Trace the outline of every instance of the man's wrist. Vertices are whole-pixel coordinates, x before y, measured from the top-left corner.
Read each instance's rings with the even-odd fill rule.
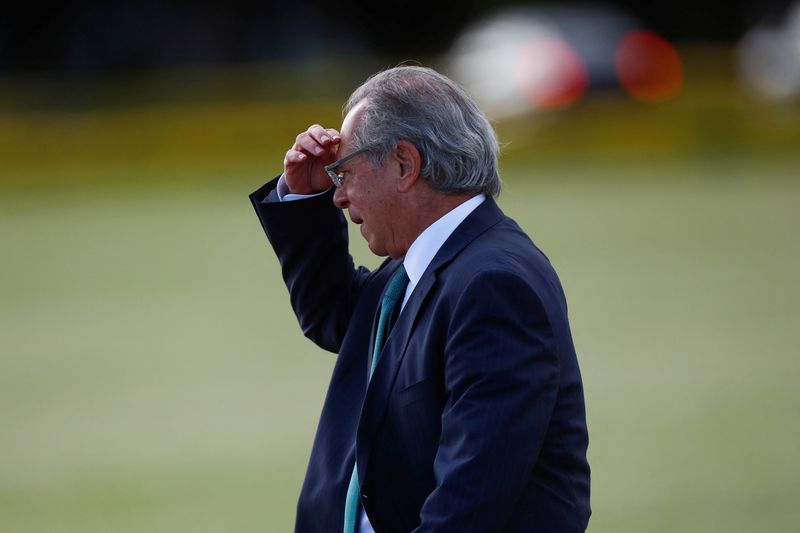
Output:
[[[276,192],[278,197],[281,202],[299,200],[310,198],[321,195],[328,191],[329,189],[317,193],[303,194],[292,193],[282,174],[279,179],[276,188]]]

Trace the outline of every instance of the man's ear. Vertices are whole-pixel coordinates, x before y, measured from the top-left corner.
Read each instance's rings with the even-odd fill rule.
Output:
[[[411,143],[404,140],[399,140],[393,154],[395,159],[399,166],[400,174],[397,180],[397,188],[398,192],[408,192],[413,188],[420,176],[421,166],[421,155],[418,149]]]

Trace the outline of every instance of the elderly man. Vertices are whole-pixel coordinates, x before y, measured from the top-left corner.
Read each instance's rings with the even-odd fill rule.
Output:
[[[306,336],[322,348],[338,354],[321,416],[297,510],[296,532],[584,532],[590,516],[585,410],[581,378],[569,327],[564,294],[551,264],[514,221],[504,215],[493,199],[500,191],[497,139],[489,122],[463,90],[446,77],[428,68],[403,66],[375,74],[349,97],[341,130],[314,125],[300,135],[285,157],[283,174],[251,195],[251,200],[281,264],[295,313]],[[375,254],[389,257],[375,271],[355,267],[349,254],[344,208]]]

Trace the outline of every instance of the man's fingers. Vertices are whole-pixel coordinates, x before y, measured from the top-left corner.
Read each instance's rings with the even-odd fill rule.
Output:
[[[287,150],[284,160],[284,166],[286,166],[295,163],[301,163],[305,161],[307,157],[304,153],[293,149]]]
[[[335,129],[329,127],[326,131],[332,140],[333,144],[338,144],[341,140],[341,136],[339,132]]]
[[[320,156],[324,153],[325,149],[320,142],[315,139],[308,133],[300,134],[297,139],[293,149],[304,152],[310,155],[316,156]]]
[[[338,131],[332,128],[324,128],[318,124],[314,124],[308,128],[308,130],[298,135],[293,149],[306,152],[310,155],[321,156],[326,152],[330,154],[334,153],[336,145],[341,141],[341,137]]]
[[[311,138],[321,145],[325,145],[331,141],[331,139],[328,135],[326,130],[318,124],[314,124],[308,128],[307,132]]]
[[[310,126],[307,132],[313,139],[323,146],[328,146],[332,144],[336,144],[341,140],[338,131],[332,128],[327,129],[315,123],[314,125]]]
[[[330,180],[321,166],[334,160],[338,145],[341,141],[341,134],[334,128],[324,128],[318,124],[314,124],[305,131],[297,135],[294,145],[287,151],[284,157],[284,178],[291,191],[303,194],[322,191],[331,186]]]
[[[341,137],[338,131],[332,128],[326,128],[319,128],[314,130],[312,134],[320,143],[326,146],[335,145],[341,141]]]

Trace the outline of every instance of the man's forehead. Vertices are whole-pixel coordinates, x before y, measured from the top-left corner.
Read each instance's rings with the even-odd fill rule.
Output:
[[[366,100],[361,100],[351,109],[343,119],[341,132],[343,135],[346,131],[350,134],[359,121],[364,112],[366,105]]]
[[[348,146],[352,140],[353,133],[360,119],[363,114],[366,102],[365,100],[361,100],[350,110],[344,118],[342,124],[340,131],[341,137],[341,141],[338,148],[338,153],[346,153],[350,151]]]

